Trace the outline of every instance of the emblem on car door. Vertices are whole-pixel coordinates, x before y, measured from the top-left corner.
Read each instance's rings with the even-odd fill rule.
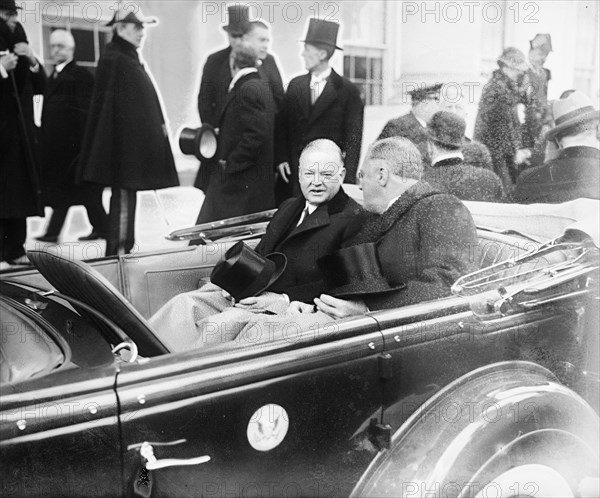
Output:
[[[248,424],[247,431],[247,437],[250,444],[256,450],[265,452],[273,449],[279,445],[284,439],[287,433],[289,426],[289,419],[288,414],[284,408],[276,404],[267,404],[255,411]]]

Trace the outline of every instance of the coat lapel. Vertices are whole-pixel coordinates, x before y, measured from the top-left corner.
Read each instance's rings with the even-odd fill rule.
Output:
[[[303,80],[300,82],[300,86],[299,105],[304,116],[308,120],[310,115],[312,106],[310,96],[310,73],[303,76]]]
[[[310,122],[313,122],[319,118],[333,103],[337,101],[338,95],[338,86],[340,78],[334,70],[332,69],[331,73],[327,81],[327,83],[321,94],[315,103],[315,104],[310,115]],[[310,107],[310,78],[307,89],[308,93],[309,105]]]
[[[220,124],[223,117],[227,108],[234,99],[237,92],[241,85],[246,81],[252,79],[260,79],[260,75],[256,72],[245,75],[239,79],[235,84],[232,90],[228,92],[226,100],[224,106],[220,113],[219,118],[217,121]]]
[[[68,80],[68,75],[72,67],[73,67],[74,61],[72,61],[64,67],[62,71],[58,74],[56,78],[51,78],[53,77],[48,78],[48,84],[46,96],[47,97],[55,93],[60,86],[64,83],[67,78]]]

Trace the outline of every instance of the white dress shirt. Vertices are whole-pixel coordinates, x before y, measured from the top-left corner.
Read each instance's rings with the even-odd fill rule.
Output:
[[[311,102],[313,106],[322,93],[327,83],[327,81],[332,71],[331,67],[329,67],[324,71],[318,75],[311,73],[310,87],[311,95]]]

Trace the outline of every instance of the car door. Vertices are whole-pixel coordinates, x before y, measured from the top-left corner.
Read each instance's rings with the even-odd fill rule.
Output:
[[[109,345],[77,315],[56,303],[28,300],[30,306],[39,310],[34,312],[17,299],[0,296],[0,316],[2,324],[0,397],[0,456],[2,472],[0,496],[115,496],[121,493],[121,451],[118,427],[117,400],[114,388],[117,369]],[[60,333],[52,324],[62,324]]]
[[[383,345],[377,323],[369,316],[338,325],[333,339],[299,344],[280,342],[251,347],[241,350],[221,346],[212,351],[193,351],[156,358],[143,365],[125,365],[118,377],[118,391],[124,450],[124,472],[129,491],[143,487],[154,496],[335,496],[347,494],[372,457],[356,451],[357,442],[356,433],[380,406],[381,387],[378,357]]]

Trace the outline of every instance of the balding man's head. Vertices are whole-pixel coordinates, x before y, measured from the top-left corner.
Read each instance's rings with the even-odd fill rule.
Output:
[[[50,54],[55,64],[61,64],[73,58],[75,47],[75,42],[73,36],[67,31],[59,29],[52,32],[50,36]]]

